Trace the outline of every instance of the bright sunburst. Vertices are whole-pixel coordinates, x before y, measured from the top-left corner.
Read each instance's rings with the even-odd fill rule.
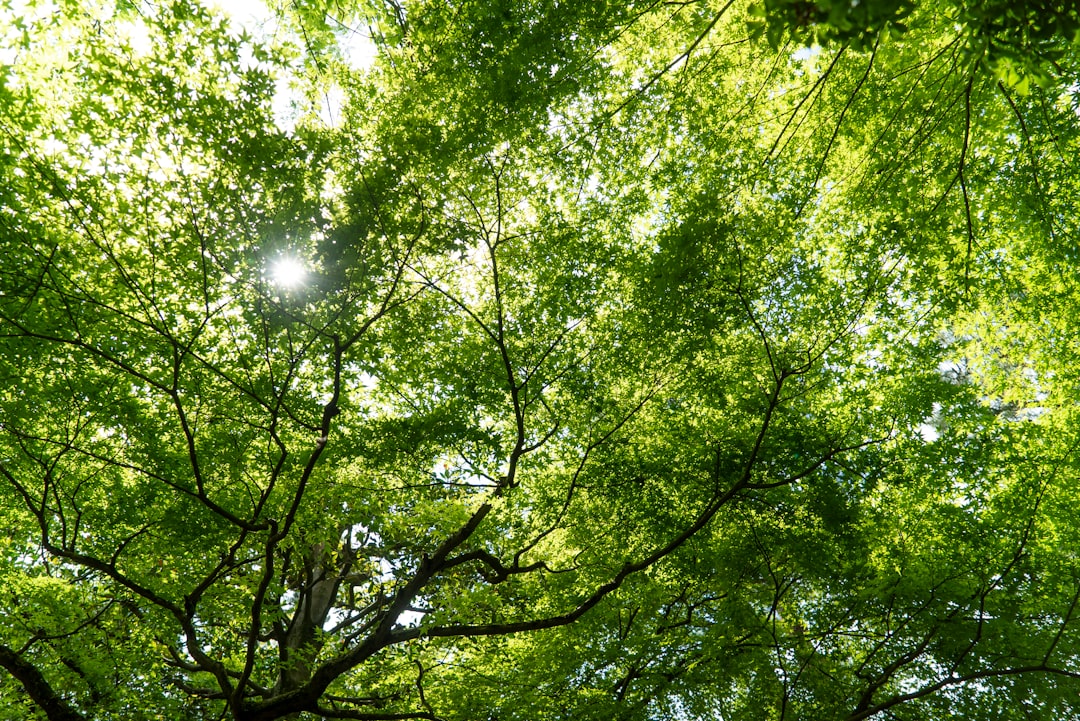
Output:
[[[307,274],[307,269],[301,261],[291,257],[285,256],[274,262],[271,266],[271,279],[274,284],[286,288],[294,288],[300,286],[305,281]]]

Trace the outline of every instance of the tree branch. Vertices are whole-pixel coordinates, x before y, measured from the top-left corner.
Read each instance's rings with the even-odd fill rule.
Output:
[[[0,665],[16,679],[34,702],[46,715],[49,721],[88,721],[88,719],[70,706],[52,687],[37,668],[19,655],[6,645],[0,644]]]

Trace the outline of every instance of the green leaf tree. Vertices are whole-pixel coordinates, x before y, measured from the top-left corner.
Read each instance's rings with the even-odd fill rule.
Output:
[[[665,719],[1074,718],[1080,710],[1080,605],[1076,233],[1078,114],[1074,9],[1049,3],[517,2],[292,2],[245,26],[195,0],[3,4],[0,12],[0,525],[0,719],[99,721],[155,719]],[[357,62],[358,37],[375,60]]]

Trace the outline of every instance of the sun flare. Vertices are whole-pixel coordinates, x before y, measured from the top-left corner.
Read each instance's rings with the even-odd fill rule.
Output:
[[[271,267],[271,278],[273,283],[278,286],[286,288],[295,288],[303,284],[307,275],[307,269],[301,261],[291,257],[282,257],[273,263]]]

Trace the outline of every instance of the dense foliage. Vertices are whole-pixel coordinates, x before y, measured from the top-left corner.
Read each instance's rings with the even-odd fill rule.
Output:
[[[640,2],[314,0],[286,4],[247,29],[193,0],[0,1],[0,687],[0,719],[447,719],[1074,719],[1080,712],[1080,236],[1080,107],[1076,12],[1071,3],[944,0],[877,2]],[[370,64],[349,50],[363,34],[378,52]]]

